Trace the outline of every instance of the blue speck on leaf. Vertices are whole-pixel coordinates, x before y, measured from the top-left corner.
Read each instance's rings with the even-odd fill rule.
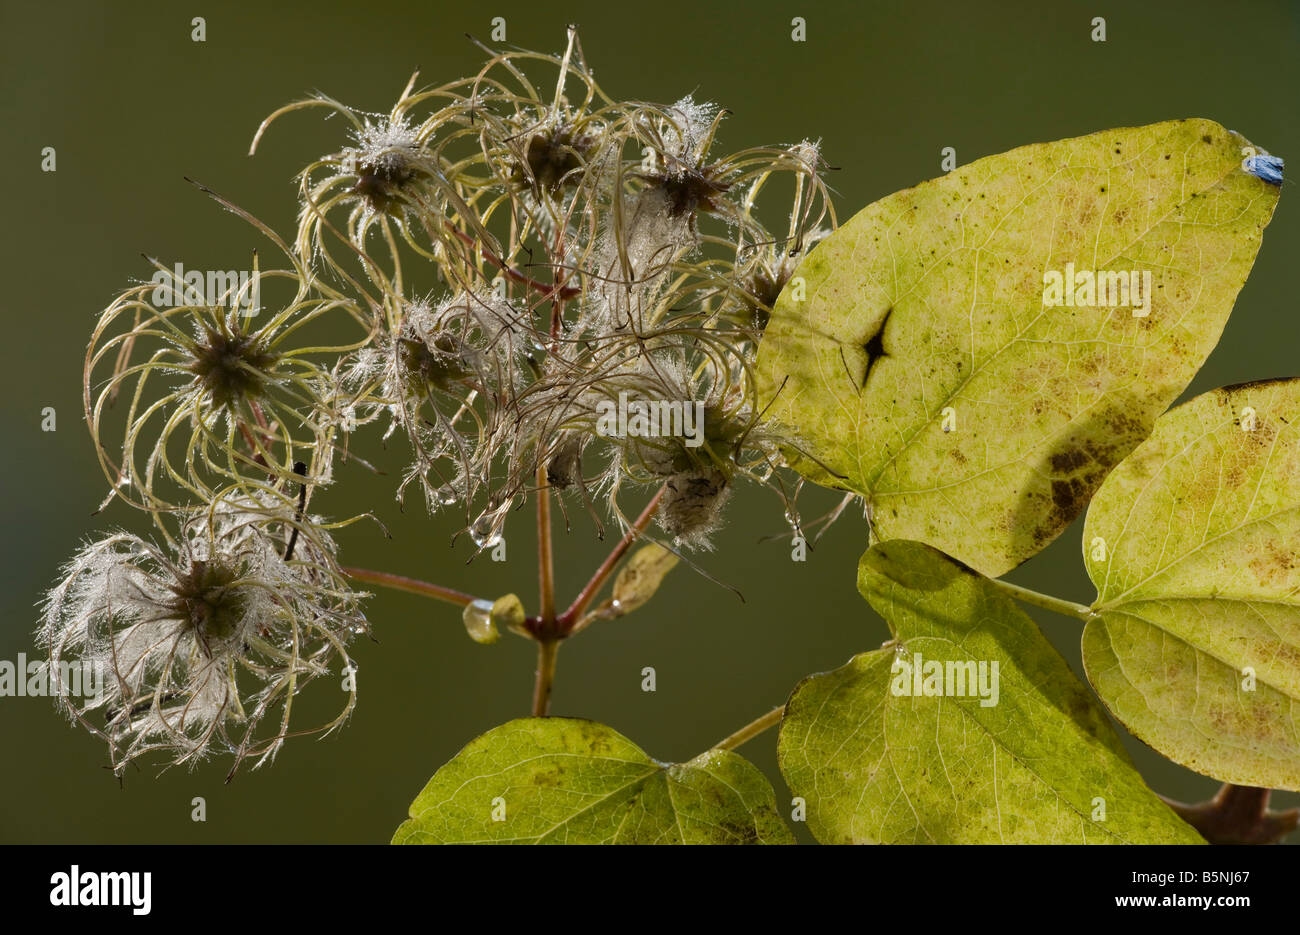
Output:
[[[1242,166],[1243,170],[1271,184],[1280,185],[1283,180],[1283,171],[1284,161],[1281,157],[1265,154],[1250,155],[1243,161]]]

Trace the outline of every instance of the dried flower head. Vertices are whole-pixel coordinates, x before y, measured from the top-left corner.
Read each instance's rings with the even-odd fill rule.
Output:
[[[167,509],[209,497],[228,484],[262,485],[294,478],[294,465],[303,461],[314,484],[330,480],[337,424],[347,421],[335,371],[340,355],[364,343],[375,327],[371,311],[325,286],[300,266],[276,270],[259,270],[255,259],[253,271],[218,294],[207,294],[157,262],[155,280],[128,289],[101,313],[86,354],[83,389],[86,418],[103,468],[117,496],[143,509]],[[310,343],[321,319],[350,321],[358,340],[351,344]]]
[[[234,768],[251,756],[260,764],[273,758],[288,736],[294,697],[311,679],[349,669],[348,640],[368,627],[358,606],[361,595],[350,590],[334,563],[334,543],[319,525],[297,513],[292,503],[263,496],[255,500],[224,500],[180,518],[178,533],[163,547],[121,531],[87,544],[65,568],[63,580],[47,595],[39,638],[47,651],[50,677],[56,682],[67,663],[86,663],[102,673],[102,689],[95,697],[76,699],[56,690],[67,714],[107,741],[114,771],[121,773],[129,762],[157,750],[175,764],[193,764],[218,748],[234,754]],[[298,733],[329,732],[343,723],[356,700],[352,688],[339,715],[325,725]]]
[[[207,192],[267,237],[286,258],[284,268],[253,273],[194,299],[181,270],[127,290],[101,314],[87,353],[83,383],[86,418],[114,496],[149,513],[163,538],[161,545],[121,531],[84,546],[47,598],[40,635],[56,678],[66,662],[83,661],[108,673],[103,692],[92,698],[62,701],[69,714],[107,740],[115,771],[152,750],[189,765],[218,749],[266,763],[289,735],[293,699],[306,681],[352,665],[345,646],[367,625],[338,565],[326,524],[306,514],[308,493],[332,480],[336,454],[358,460],[354,435],[372,422],[407,438],[411,455],[396,496],[418,483],[430,510],[461,509],[469,537],[482,550],[500,543],[508,515],[542,490],[557,493],[561,510],[576,495],[602,534],[608,518],[630,531],[620,500],[629,487],[658,488],[656,518],[669,550],[707,548],[740,477],[774,488],[795,531],[800,519],[782,478],[783,450],[799,441],[764,422],[752,368],[766,317],[802,259],[834,221],[815,143],[716,151],[726,111],[688,96],[668,105],[614,99],[596,83],[572,28],[562,54],[494,50],[476,76],[421,89],[414,75],[386,114],[360,112],[322,94],[281,108],[262,122],[251,149],[281,115],[321,107],[347,124],[348,139],[299,174],[299,223],[292,247],[243,208]],[[612,406],[670,413],[668,425],[607,424]],[[791,190],[780,233],[769,230],[770,193],[783,178]],[[482,601],[467,609],[467,625],[485,641],[497,632]],[[339,716],[315,730],[334,730],[351,711],[356,683],[347,678],[347,700]],[[427,299],[413,298],[412,260]],[[522,628],[523,609],[512,605],[508,619]]]
[[[400,299],[390,323],[374,344],[356,354],[345,375],[345,385],[352,389],[351,403],[365,423],[386,412],[390,417],[385,439],[400,425],[409,440],[414,457],[398,490],[399,500],[409,484],[419,481],[431,512],[451,502],[472,501],[484,475],[490,474],[493,452],[488,443],[494,427],[514,401],[515,388],[521,384],[539,338],[532,332],[531,315],[491,290],[453,295],[436,304]]]
[[[282,107],[264,120],[249,150],[253,154],[269,126],[281,116],[304,108],[323,107],[343,117],[352,130],[350,144],[309,164],[300,174],[300,214],[295,249],[303,261],[323,260],[327,267],[360,290],[351,265],[336,258],[334,250],[340,247],[361,265],[364,275],[382,290],[401,289],[402,274],[399,242],[439,269],[445,283],[466,283],[467,269],[473,267],[476,241],[490,253],[500,254],[500,247],[483,220],[487,213],[470,205],[486,181],[475,174],[477,126],[483,108],[497,95],[489,88],[486,95],[473,79],[464,79],[437,88],[414,91],[418,74],[413,74],[393,108],[386,114],[367,114],[322,94]],[[415,113],[431,103],[435,111],[422,119]]]

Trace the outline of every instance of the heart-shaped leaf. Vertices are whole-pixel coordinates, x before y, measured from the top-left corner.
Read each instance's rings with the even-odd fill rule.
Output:
[[[758,769],[733,752],[713,749],[684,764],[662,764],[651,759],[635,744],[606,726],[584,719],[532,718],[511,721],[476,738],[435,774],[410,807],[410,818],[395,832],[394,844],[459,843],[657,844],[791,844],[794,839],[776,810],[773,789]]]
[[[1087,675],[1109,708],[1134,734],[1174,761],[1228,783],[1300,790],[1300,379],[1245,384],[1212,391],[1170,411],[1157,422],[1153,435],[1114,470],[1090,505],[1084,531],[1085,562],[1098,591],[1096,618],[1084,627],[1083,650]]]
[[[1181,393],[1217,342],[1281,190],[1243,168],[1245,139],[1209,120],[1171,121],[1027,147],[984,159],[870,205],[811,252],[782,292],[763,338],[759,358],[760,393],[773,402],[769,415],[789,433],[796,468],[815,482],[857,491],[868,498],[877,536],[926,541],[986,574],[999,576],[1043,548],[1081,511],[1108,471],[1147,435],[1155,419]]]
[[[1025,614],[991,582],[924,544],[898,540],[876,545],[861,559],[858,588],[889,624],[896,640],[880,650],[860,654],[839,670],[805,679],[791,696],[780,731],[779,756],[782,771],[794,794],[805,797],[810,831],[824,843],[1197,843],[1201,839],[1149,790],[1129,762],[1100,705]]]

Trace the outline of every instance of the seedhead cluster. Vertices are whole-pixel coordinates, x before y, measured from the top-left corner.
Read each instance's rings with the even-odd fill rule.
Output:
[[[130,288],[101,314],[85,362],[85,409],[111,494],[152,516],[166,547],[119,532],[84,548],[50,597],[42,633],[52,657],[81,653],[108,664],[111,686],[99,709],[116,766],[157,747],[191,763],[218,741],[237,755],[270,758],[287,735],[291,697],[304,683],[347,657],[346,642],[367,627],[338,564],[325,521],[307,511],[309,499],[333,480],[336,461],[355,459],[368,424],[405,439],[411,456],[396,496],[418,488],[429,511],[457,510],[479,549],[497,541],[508,513],[539,493],[586,510],[596,530],[632,528],[620,505],[628,489],[662,490],[656,519],[670,550],[707,546],[738,476],[776,489],[796,530],[799,521],[784,487],[780,451],[798,442],[764,424],[752,376],[755,348],[773,304],[803,255],[834,225],[815,142],[719,152],[724,111],[688,96],[668,106],[612,99],[599,87],[571,30],[562,55],[493,50],[479,74],[438,87],[417,88],[414,75],[388,114],[366,114],[319,94],[268,116],[252,142],[255,151],[269,128],[299,110],[322,110],[342,123],[348,138],[300,173],[298,228],[291,244],[224,197],[212,196],[261,232],[282,259],[274,270],[254,264],[255,310],[233,289],[204,303],[158,304],[152,284]],[[601,431],[601,412],[625,400],[699,406],[702,439]],[[281,711],[269,739],[252,737],[277,705]],[[86,723],[94,711],[72,704],[72,713]]]

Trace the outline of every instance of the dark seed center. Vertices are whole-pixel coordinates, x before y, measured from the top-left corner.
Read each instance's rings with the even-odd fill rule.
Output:
[[[230,334],[220,331],[208,331],[204,340],[192,348],[193,359],[189,368],[214,405],[229,409],[243,399],[254,398],[264,390],[267,379],[266,372],[278,359],[278,355],[261,347],[255,336],[237,333]]]

